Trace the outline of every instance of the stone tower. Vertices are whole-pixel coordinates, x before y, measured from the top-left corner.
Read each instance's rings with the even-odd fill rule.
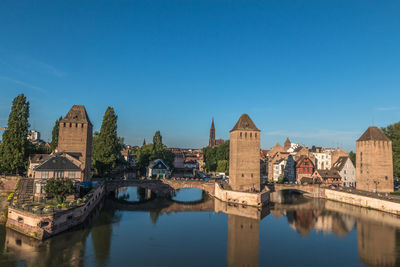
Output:
[[[356,186],[358,190],[385,192],[393,192],[394,188],[393,179],[393,169],[392,146],[391,140],[378,128],[374,126],[370,126],[365,132],[356,142]]]
[[[215,132],[214,119],[213,117],[212,122],[210,130],[209,143],[209,147],[214,147],[216,143],[215,138]]]
[[[247,114],[243,114],[230,132],[230,153],[229,182],[233,190],[240,191],[251,191],[253,190],[260,191],[260,131],[251,119]]]
[[[82,164],[82,175],[81,180],[86,181],[90,180],[91,172],[92,139],[93,131],[93,127],[91,122],[83,105],[74,105],[67,114],[60,122],[59,128],[58,149],[59,152],[65,152],[70,154],[79,159]]]

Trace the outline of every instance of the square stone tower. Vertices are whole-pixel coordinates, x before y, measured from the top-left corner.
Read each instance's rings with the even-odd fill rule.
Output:
[[[251,119],[248,114],[243,114],[230,132],[230,154],[229,177],[229,182],[233,190],[238,191],[251,191],[253,190],[260,191],[260,131]]]
[[[370,126],[365,132],[356,142],[356,188],[360,190],[384,192],[393,192],[394,188],[393,179],[393,169],[392,146],[392,141],[378,128],[374,126]]]
[[[81,180],[86,181],[90,180],[91,174],[91,165],[92,145],[93,127],[91,122],[83,105],[74,105],[67,114],[60,122],[59,129],[58,146],[57,148],[59,152],[65,152],[79,159],[82,164],[82,175]]]

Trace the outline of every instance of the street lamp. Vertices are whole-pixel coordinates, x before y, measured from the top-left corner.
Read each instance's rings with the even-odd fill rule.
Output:
[[[375,193],[379,193],[377,191],[377,187],[380,182],[375,180],[374,179],[374,183],[376,187]]]

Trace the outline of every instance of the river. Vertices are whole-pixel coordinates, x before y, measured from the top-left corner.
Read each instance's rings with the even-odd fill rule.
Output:
[[[44,241],[34,240],[4,227],[0,226],[0,266],[174,266],[400,266],[400,218],[389,214],[330,201],[307,199],[292,192],[283,192],[281,203],[274,203],[260,210],[252,207],[234,206],[215,200],[199,189],[183,189],[170,199],[159,198],[150,191],[134,187],[121,188],[106,198],[103,209],[97,214],[93,214],[85,224],[72,230]]]

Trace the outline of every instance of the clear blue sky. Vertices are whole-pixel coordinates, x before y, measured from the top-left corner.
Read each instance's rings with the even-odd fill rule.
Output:
[[[267,148],[290,137],[294,141],[305,145],[341,146],[347,150],[354,149],[356,140],[369,125],[385,126],[400,120],[400,1],[217,1],[189,1],[41,1],[3,0],[0,4],[0,126],[6,124],[12,99],[21,92],[27,96],[31,104],[31,128],[39,130],[45,140],[49,140],[52,126],[59,116],[64,116],[73,104],[84,104],[96,130],[100,129],[103,114],[108,105],[114,107],[119,117],[119,135],[125,137],[126,143],[134,145],[141,144],[144,137],[149,141],[156,130],[160,130],[167,146],[202,147],[207,145],[211,117],[215,118],[217,138],[229,139],[229,131],[242,113],[248,113],[262,132],[262,148]]]

